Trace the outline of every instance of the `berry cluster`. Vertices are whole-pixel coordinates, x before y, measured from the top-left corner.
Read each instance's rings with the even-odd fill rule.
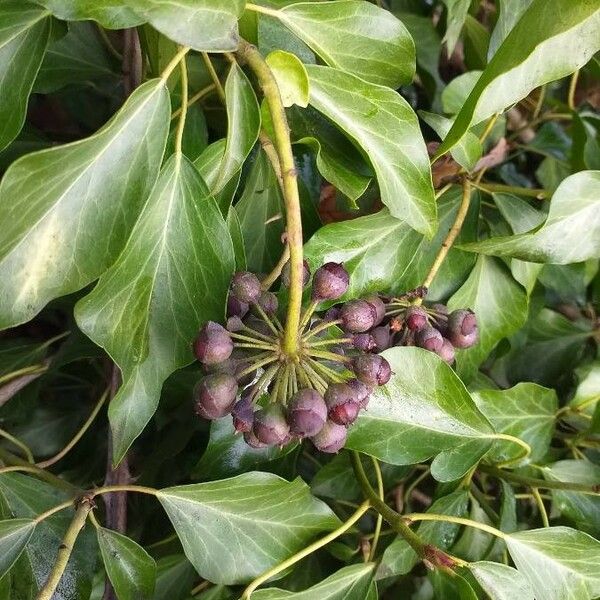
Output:
[[[298,353],[291,357],[282,350],[283,328],[278,317],[278,299],[272,292],[262,290],[260,282],[253,273],[237,272],[232,279],[227,307],[228,317],[226,327],[210,321],[201,330],[194,344],[195,355],[203,365],[206,374],[195,388],[195,408],[198,415],[208,419],[216,419],[231,413],[235,430],[242,433],[249,446],[284,445],[293,439],[308,437],[318,449],[324,452],[337,452],[345,443],[348,427],[355,421],[361,409],[366,408],[372,388],[388,382],[391,376],[390,364],[383,357],[354,347],[352,337],[340,331],[329,310],[320,318],[315,313],[320,303],[338,299],[347,291],[350,276],[340,264],[327,263],[315,272],[312,282],[312,301],[302,316],[298,336]],[[347,331],[355,331],[359,323],[367,329],[377,325],[385,319],[385,305],[379,297],[373,296],[362,300],[373,316],[366,321],[360,310],[356,310],[352,301],[342,306],[348,321],[354,323]],[[289,269],[286,264],[281,277],[283,285],[289,286]],[[303,277],[304,286],[310,279],[310,272],[305,262]]]

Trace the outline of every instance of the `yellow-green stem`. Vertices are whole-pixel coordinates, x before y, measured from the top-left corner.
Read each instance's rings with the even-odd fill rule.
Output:
[[[225,104],[226,99],[224,90],[215,69],[209,56],[207,52],[202,52],[202,57],[206,67],[216,88],[218,94],[221,101]]]
[[[300,203],[296,172],[288,124],[279,88],[270,68],[256,48],[242,39],[238,56],[249,65],[256,76],[265,98],[271,117],[274,134],[274,142],[281,168],[287,224],[287,242],[290,252],[290,282],[287,315],[283,339],[283,351],[292,358],[297,355],[299,347],[299,328],[302,298],[303,276],[303,245]]]
[[[538,489],[534,487],[531,488],[533,497],[538,507],[542,521],[544,527],[548,527],[550,526],[547,512],[542,498],[540,494]]]
[[[216,90],[216,86],[214,84],[210,84],[193,95],[189,98],[188,103],[188,108],[192,105],[210,94]],[[181,113],[181,106],[171,114],[171,120],[176,119]]]
[[[0,437],[4,438],[17,447],[22,451],[26,458],[29,463],[34,463],[35,461],[32,453],[29,447],[23,442],[11,434],[4,430],[0,428]]]
[[[573,73],[573,74],[570,80],[567,102],[570,109],[574,111],[576,107],[575,104],[575,96],[577,84],[579,77],[579,69]]]
[[[473,183],[472,185],[476,188],[488,193],[500,192],[503,193],[510,193],[529,197],[533,197],[537,199],[546,199],[550,196],[546,190],[537,188],[529,188],[513,186],[501,184],[495,184],[485,182],[487,183]]]
[[[429,513],[410,513],[402,516],[407,520],[414,522],[421,521],[433,521],[454,523],[475,528],[500,538],[504,539],[508,536],[503,532],[491,526],[470,519],[446,515]]]
[[[180,62],[181,78],[181,102],[179,122],[178,122],[175,139],[175,151],[178,162],[180,160],[182,153],[182,143],[188,106],[188,78],[186,60],[186,56],[183,55]]]
[[[164,69],[161,74],[161,79],[166,82],[166,81],[177,66],[183,57],[190,51],[190,47],[181,47]]]
[[[383,517],[379,512],[378,514],[373,539],[368,559],[369,561],[373,561],[375,557],[378,543],[381,531]],[[375,457],[371,457],[376,477],[379,497],[382,502],[385,500],[382,473],[378,461]]]

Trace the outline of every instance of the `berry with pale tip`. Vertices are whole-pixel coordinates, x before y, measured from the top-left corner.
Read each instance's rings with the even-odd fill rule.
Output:
[[[375,307],[371,304],[361,299],[356,299],[348,302],[343,305],[340,311],[340,317],[344,330],[350,333],[359,333],[366,332],[374,326],[377,318],[377,312]]]
[[[360,410],[360,404],[356,397],[354,390],[345,383],[331,383],[327,389],[324,396],[325,403],[327,407],[329,419],[339,425],[350,426],[356,419]]]
[[[345,268],[340,264],[333,262],[329,262],[318,268],[313,277],[312,294],[312,298],[319,301],[326,300],[334,300],[340,298],[347,290],[349,283],[349,275]]]
[[[426,327],[428,323],[428,317],[427,313],[424,308],[417,306],[409,306],[406,310],[404,319],[407,326],[409,330],[414,331],[419,331]]]
[[[316,435],[322,428],[327,418],[327,407],[323,398],[318,392],[309,388],[298,390],[288,404],[287,408],[289,425],[291,434],[303,437]]]
[[[233,350],[233,342],[227,330],[219,324],[209,320],[200,331],[194,343],[193,349],[197,359],[205,365],[209,365],[224,361],[230,356]]]
[[[224,373],[215,373],[203,378],[196,386],[194,392],[195,410],[198,415],[210,420],[218,419],[230,413],[234,405],[238,388],[237,380],[231,375]]]
[[[441,350],[444,340],[442,335],[439,330],[430,326],[427,326],[417,332],[415,339],[416,344],[420,347],[430,351],[437,352]]]
[[[287,422],[283,407],[277,403],[272,403],[254,413],[254,421],[252,430],[257,439],[261,442],[268,445],[282,445],[288,440],[289,432],[289,426]]]
[[[373,387],[386,384],[391,377],[391,368],[387,360],[383,357],[377,354],[367,354],[354,357],[352,364],[352,368],[357,378],[365,384]]]
[[[261,285],[257,276],[250,272],[242,271],[234,274],[231,283],[231,294],[240,301],[244,303],[251,304],[257,301],[261,293]]]
[[[451,364],[455,361],[455,349],[452,343],[448,339],[444,338],[442,347],[436,352],[446,363]]]
[[[359,404],[361,409],[365,409],[367,407],[372,389],[360,380],[356,379],[351,379],[345,383],[353,390],[355,399],[357,400]]]
[[[311,441],[318,450],[325,453],[336,453],[343,448],[347,437],[347,430],[344,426],[337,424],[332,421],[327,420],[319,433],[311,437]]]
[[[243,397],[233,406],[232,414],[234,429],[238,432],[248,432],[252,430],[254,419],[254,411],[252,403],[248,397]]]

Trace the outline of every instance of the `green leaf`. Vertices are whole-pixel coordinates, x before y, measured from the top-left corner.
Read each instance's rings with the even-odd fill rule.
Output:
[[[226,220],[233,245],[235,258],[236,271],[247,271],[247,262],[245,252],[243,236],[238,214],[234,206],[230,206],[228,211]]]
[[[455,145],[470,127],[503,110],[528,95],[530,91],[548,82],[562,78],[585,65],[600,48],[600,16],[595,0],[583,0],[576,3],[571,0],[534,0],[508,35],[486,67],[456,119],[452,128],[434,156],[439,157]]]
[[[495,259],[480,256],[473,270],[464,284],[451,298],[448,303],[449,310],[468,308],[476,312],[479,332],[479,342],[474,346],[457,353],[456,364],[457,372],[462,379],[467,381],[475,375],[479,366],[488,356],[500,340],[511,335],[523,325],[527,317],[527,297],[525,291],[512,277],[505,267]]]
[[[524,531],[508,535],[506,541],[510,554],[518,569],[529,581],[533,589],[536,600],[590,600],[600,595],[600,542],[586,534],[567,527],[552,527],[541,529]]]
[[[532,449],[531,455],[522,464],[540,461],[548,450],[554,433],[557,405],[556,391],[532,383],[524,382],[506,390],[483,390],[473,393],[473,398],[478,408],[489,420],[497,432],[514,436],[526,442]],[[523,453],[523,449],[508,441],[498,441],[488,457],[496,463],[514,459]]]
[[[261,124],[260,112],[257,100],[251,85],[244,73],[238,65],[234,63],[229,72],[225,86],[226,104],[228,119],[228,126],[226,146],[215,182],[210,187],[211,192],[219,193],[241,168],[257,139]]]
[[[239,40],[237,21],[244,9],[245,0],[124,0],[124,3],[136,13],[138,17],[148,22],[156,29],[174,41],[199,51],[214,52],[226,52],[236,50]]]
[[[462,74],[451,80],[442,92],[441,97],[443,112],[453,115],[458,114],[480,77],[482,72],[478,70],[473,70]]]
[[[366,453],[393,464],[412,464],[424,461],[435,456],[431,468],[432,475],[439,481],[452,481],[464,475],[490,448],[493,430],[489,422],[477,409],[464,385],[449,366],[433,353],[416,347],[394,347],[382,353],[391,365],[393,374],[388,384],[374,390],[367,411],[363,412],[357,421],[349,431],[346,447]]]
[[[583,366],[577,370],[578,384],[573,398],[569,401],[569,405],[578,412],[583,412],[591,417],[596,407],[600,402],[600,360],[596,360]]]
[[[288,454],[298,446],[293,443],[287,444],[280,450],[276,445],[258,449],[253,448],[246,444],[242,435],[236,435],[230,415],[211,422],[210,435],[207,447],[193,471],[193,476],[205,480],[212,480],[227,477],[258,468],[266,468],[266,464]]]
[[[299,479],[289,482],[273,474],[250,472],[236,477],[215,482],[168,488],[158,491],[158,498],[165,509],[181,541],[186,555],[201,576],[214,583],[232,584],[247,582],[287,558],[305,546],[318,532],[339,527],[340,521],[325,504],[311,496],[308,486]]]
[[[49,13],[35,4],[18,0],[4,0],[0,5],[0,150],[7,146],[17,135],[21,129],[25,120],[29,96],[44,55],[51,31],[51,22]]]
[[[122,249],[141,207],[154,182],[162,157],[169,123],[169,99],[163,80],[152,80],[139,87],[129,98],[117,114],[97,133],[83,140],[27,155],[11,165],[0,183],[0,222],[4,223],[0,247],[0,329],[28,321],[52,299],[79,290],[99,276],[116,258]]]
[[[492,562],[482,561],[469,564],[468,568],[476,580],[491,600],[534,600],[533,592],[527,580],[523,575],[513,568],[503,564]]]
[[[0,577],[4,576],[21,554],[31,537],[37,523],[32,519],[10,519],[0,521]]]
[[[405,222],[391,217],[387,208],[375,214],[350,220],[329,224],[319,230],[305,246],[305,255],[313,270],[322,264],[330,261],[343,263],[350,274],[350,285],[343,299],[361,296],[371,292],[401,293],[414,288],[421,284],[431,266],[439,247],[455,218],[460,202],[460,190],[456,187],[447,192],[440,200],[439,213],[440,225],[434,240],[428,241]],[[432,290],[432,297],[437,296],[439,288],[456,285],[466,276],[473,264],[467,254],[452,248],[438,275],[438,282]],[[473,239],[475,232],[477,213],[477,202],[472,202],[472,208],[459,239]]]
[[[450,56],[453,52],[465,22],[471,2],[471,0],[443,0],[447,10],[446,27],[446,31],[443,39],[446,43],[448,56]]]
[[[172,372],[192,362],[191,344],[200,326],[207,320],[220,320],[223,314],[227,288],[235,267],[233,248],[226,223],[195,167],[184,156],[174,155],[166,163],[123,252],[112,267],[102,276],[96,288],[77,304],[75,312],[79,327],[96,343],[106,349],[122,371],[123,383],[110,405],[109,416],[112,425],[115,463],[119,462],[133,441],[141,432],[156,410],[163,382]]]
[[[505,39],[528,7],[529,7],[533,0],[498,0],[498,17],[490,38],[490,42],[488,50],[488,61],[490,60]]]
[[[158,559],[156,564],[157,572],[155,591],[153,600],[188,600],[190,590],[194,587],[194,582],[197,578],[193,567],[183,554],[177,554],[168,556]]]
[[[301,592],[295,592],[273,588],[258,590],[252,594],[253,599],[258,600],[314,600],[318,598],[318,600],[363,600],[367,598],[373,574],[374,563],[363,563],[345,567],[331,575],[321,582]]]
[[[282,50],[274,50],[267,55],[265,59],[271,70],[277,82],[283,103],[285,107],[289,107],[293,105],[297,105],[304,108],[308,106],[309,98],[309,84],[307,72],[303,64],[296,55]]]
[[[381,562],[378,568],[376,578],[383,579],[409,573],[420,560],[417,554],[403,538],[397,537],[385,550]],[[453,545],[461,526],[454,523],[441,521],[429,521],[420,523],[416,531],[423,542],[433,545],[443,550],[449,549]],[[428,508],[427,512],[458,517],[464,517],[467,513],[469,501],[469,496],[467,490],[461,489],[438,499]]]
[[[142,19],[126,6],[124,1],[120,0],[35,0],[40,4],[48,9],[59,19],[69,21],[94,20],[107,29],[121,29],[134,27],[143,23]]]
[[[527,233],[506,237],[494,238],[461,246],[464,250],[498,256],[506,256],[539,263],[568,264],[600,257],[600,171],[584,171],[570,176],[563,181],[553,195],[547,219],[543,225]]]
[[[141,546],[126,536],[109,529],[100,527],[96,530],[100,550],[108,576],[119,600],[149,600],[153,599],[156,575],[156,563]]]
[[[369,158],[376,173],[380,189],[382,202],[389,208],[392,215],[407,222],[411,227],[431,238],[437,229],[436,208],[427,151],[414,112],[403,98],[393,90],[369,83],[342,71],[315,65],[306,65],[310,83],[310,104],[331,120],[351,138]]]
[[[577,528],[596,536],[600,535],[600,497],[557,489],[551,491],[556,508],[565,516],[574,522]],[[565,481],[586,484],[592,488],[600,483],[600,466],[585,460],[563,460],[543,467],[542,472],[545,479],[551,481]]]
[[[336,0],[325,3],[304,2],[292,4],[277,11],[268,11],[269,15],[277,18],[304,42],[330,66],[355,75],[366,81],[395,88],[411,82],[415,72],[415,45],[408,31],[400,21],[389,12],[369,3],[358,0]]]

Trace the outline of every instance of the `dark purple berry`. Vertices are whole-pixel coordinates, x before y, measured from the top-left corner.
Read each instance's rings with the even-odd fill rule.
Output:
[[[340,317],[343,321],[342,325],[347,332],[354,333],[359,333],[366,332],[374,326],[377,318],[376,308],[364,300],[358,299],[349,301],[343,305],[340,311]]]
[[[234,361],[231,357],[227,359],[218,363],[203,365],[203,370],[207,375],[219,373],[222,373],[230,375],[235,376],[236,369],[237,365],[235,359]]]
[[[237,332],[243,330],[244,326],[242,319],[238,316],[232,316],[228,318],[226,324],[226,329],[231,332]]]
[[[288,261],[284,266],[281,273],[281,279],[283,286],[289,288],[290,284],[290,262]],[[303,263],[302,284],[304,288],[309,282],[311,272],[308,263],[305,259]]]
[[[364,352],[369,352],[376,348],[376,343],[374,337],[369,333],[359,333],[352,336],[352,343],[355,348]]]
[[[328,420],[324,425],[320,432],[311,438],[311,440],[317,449],[322,452],[329,453],[336,453],[344,446],[347,435],[347,428]]]
[[[392,335],[389,326],[380,326],[373,329],[370,333],[375,343],[375,350],[378,352],[388,349],[392,344]]]
[[[255,274],[245,271],[234,273],[231,283],[231,294],[236,297],[239,301],[249,304],[256,302],[260,296],[261,290],[261,285],[258,278]]]
[[[363,299],[372,306],[375,310],[375,319],[374,326],[378,325],[382,322],[385,317],[385,305],[383,301],[379,296],[375,295],[371,295]]]
[[[377,354],[366,354],[357,356],[353,360],[352,367],[357,379],[369,386],[385,385],[391,377],[391,368],[387,360],[383,357]]]
[[[266,448],[267,444],[261,442],[256,436],[253,431],[247,431],[243,433],[244,440],[251,448],[255,449],[259,449]]]
[[[316,390],[306,388],[298,391],[289,402],[287,407],[288,411],[288,422],[290,426],[290,433],[299,436],[312,436],[317,434],[323,426],[327,418],[327,407],[323,398]]]
[[[252,430],[254,419],[254,412],[252,403],[248,397],[242,397],[234,406],[232,411],[233,425],[237,432],[248,432]]]
[[[442,347],[444,338],[443,338],[441,333],[436,329],[430,326],[426,326],[426,327],[418,331],[415,337],[416,346],[438,353]]]
[[[209,375],[201,380],[196,386],[194,392],[195,410],[198,415],[211,420],[217,419],[223,417],[231,411],[233,407],[238,389],[237,380],[230,375],[223,373],[217,373]]]
[[[249,309],[249,305],[245,302],[243,302],[236,298],[234,295],[230,294],[227,301],[227,317],[236,317],[243,318],[247,313]]]
[[[477,322],[475,314],[471,311],[467,309],[460,309],[452,312],[448,317],[448,327],[450,331],[464,336],[468,336],[477,330]]]
[[[448,338],[449,340],[455,348],[464,349],[469,348],[473,346],[477,343],[479,339],[479,335],[477,329],[471,333],[467,335],[462,335],[459,333],[454,333],[451,331],[448,332]]]
[[[278,307],[278,301],[277,296],[273,293],[269,291],[265,291],[260,294],[257,304],[262,308],[265,313],[269,315],[273,314],[277,311]]]
[[[289,426],[286,420],[284,412],[280,404],[272,403],[254,413],[254,418],[253,431],[257,439],[261,442],[268,445],[283,445],[287,440],[289,433]]]
[[[359,404],[361,409],[366,409],[368,404],[371,392],[371,388],[361,381],[357,379],[352,379],[347,382],[347,384],[353,391],[355,399],[357,400]]]
[[[427,313],[424,308],[417,306],[409,306],[405,313],[405,322],[408,329],[412,331],[420,331],[428,325],[428,317]]]
[[[233,350],[233,343],[229,334],[226,329],[219,324],[209,320],[200,331],[194,343],[194,352],[198,360],[204,364],[212,364],[224,361],[230,356]]]
[[[349,275],[345,268],[340,264],[333,262],[328,262],[315,271],[313,278],[312,293],[312,298],[316,300],[334,300],[340,298],[347,290],[349,283]]]
[[[455,350],[453,344],[449,340],[444,338],[442,347],[436,352],[446,363],[451,364],[455,361]]]
[[[324,397],[328,412],[328,416],[330,420],[339,425],[348,426],[356,420],[360,409],[360,404],[356,397],[353,389],[345,383],[331,383],[326,391]]]
[[[326,311],[323,317],[324,322],[325,321],[331,321],[338,320],[340,315],[340,307],[336,306],[333,306]]]

